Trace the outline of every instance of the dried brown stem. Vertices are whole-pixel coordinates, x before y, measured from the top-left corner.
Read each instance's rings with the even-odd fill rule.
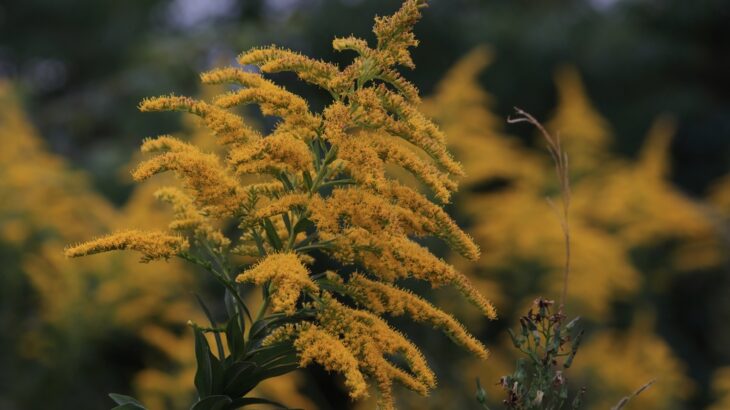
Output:
[[[650,387],[654,384],[656,380],[651,380],[639,388],[629,396],[623,397],[615,406],[610,409],[613,410],[620,410],[624,408],[628,404],[630,400],[637,396]]]
[[[563,285],[558,313],[564,313],[566,302],[571,262],[571,239],[569,221],[569,212],[571,196],[568,155],[563,149],[559,135],[552,136],[545,128],[535,117],[521,109],[514,107],[518,116],[514,118],[508,118],[507,123],[513,123],[526,122],[536,127],[541,133],[547,143],[548,150],[554,162],[556,174],[560,184],[560,189],[562,201],[562,213],[558,211],[553,201],[549,198],[546,199],[558,216],[561,226],[564,238],[565,246],[565,260],[563,280]]]

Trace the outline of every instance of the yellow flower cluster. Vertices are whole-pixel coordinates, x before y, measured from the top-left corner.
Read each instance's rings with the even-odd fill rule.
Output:
[[[435,377],[418,348],[403,335],[389,326],[386,322],[374,314],[367,311],[347,307],[330,295],[325,293],[320,302],[322,307],[317,318],[322,328],[331,335],[339,335],[340,340],[357,359],[359,369],[374,379],[379,390],[381,406],[386,409],[394,409],[392,389],[393,382],[397,381],[406,387],[423,395],[436,385]],[[389,360],[390,357],[397,357],[402,359],[408,367],[408,372]]]
[[[214,105],[187,97],[170,95],[146,99],[139,104],[139,109],[144,112],[177,110],[189,112],[198,116],[203,120],[205,124],[217,137],[221,144],[234,144],[245,142],[250,138],[255,138],[260,134],[246,125],[240,117]]]
[[[429,323],[481,358],[487,358],[487,349],[450,315],[393,282],[410,278],[436,286],[453,285],[489,319],[497,317],[494,307],[454,267],[417,242],[417,237],[438,237],[463,256],[473,260],[479,258],[479,248],[434,201],[397,175],[410,174],[422,182],[438,202],[446,204],[457,187],[454,178],[464,174],[447,149],[445,136],[434,123],[418,110],[418,90],[398,73],[397,66],[413,67],[409,49],[417,44],[412,29],[420,17],[421,0],[406,0],[394,15],[377,19],[373,29],[378,43],[371,48],[366,41],[349,37],[332,41],[336,50],[352,50],[358,55],[344,68],[273,46],[249,50],[237,59],[241,65],[256,65],[262,73],[289,71],[329,92],[334,100],[320,113],[313,113],[304,99],[256,73],[231,66],[201,74],[203,84],[235,84],[240,88],[213,98],[211,103],[173,95],[144,100],[139,107],[144,111],[183,110],[200,117],[217,138],[220,148],[206,153],[190,143],[165,135],[144,142],[142,152],[153,155],[132,172],[137,181],[165,171],[173,171],[185,189],[163,188],[156,196],[172,205],[175,216],[168,228],[186,236],[155,232],[125,231],[70,248],[66,254],[75,256],[115,249],[141,250],[146,260],[165,258],[176,254],[213,272],[224,284],[229,278],[263,287],[265,297],[259,318],[268,311],[287,316],[293,321],[270,334],[265,343],[291,339],[303,366],[315,361],[329,370],[343,373],[352,398],[364,397],[370,379],[378,389],[381,408],[394,409],[393,384],[397,382],[425,396],[436,384],[435,377],[418,348],[379,316],[408,314],[417,322]],[[267,136],[259,134],[228,109],[247,104],[258,104],[263,114],[281,119]],[[340,273],[312,273],[305,265],[311,263],[315,249],[347,268]],[[253,256],[256,262],[236,276],[237,255]],[[361,273],[347,274],[354,265]],[[221,232],[236,232],[226,237]]]
[[[652,319],[640,316],[632,326],[624,332],[604,331],[595,335],[581,347],[575,362],[573,372],[587,383],[600,387],[591,399],[591,409],[602,409],[609,408],[617,402],[617,398],[627,395],[651,380],[657,380],[650,389],[631,400],[632,406],[639,408],[669,408],[680,399],[686,399],[692,392],[694,385],[684,373],[686,367],[676,357],[667,343],[651,331],[654,324]]]
[[[294,253],[269,254],[255,266],[237,276],[236,281],[241,282],[251,282],[258,285],[270,284],[273,296],[271,301],[272,311],[277,312],[283,312],[289,315],[295,314],[296,308],[296,303],[303,291],[316,292],[317,287],[309,276],[309,272],[302,264],[298,256]]]
[[[562,143],[570,158],[573,206],[571,216],[573,271],[577,273],[571,277],[570,302],[585,315],[595,318],[605,317],[613,300],[624,300],[642,285],[640,274],[630,256],[631,250],[671,239],[680,239],[675,255],[677,265],[685,269],[700,266],[710,266],[718,262],[717,245],[711,224],[698,206],[671,185],[667,178],[669,170],[668,149],[674,129],[671,120],[660,118],[651,128],[637,161],[632,163],[611,154],[610,144],[613,137],[607,123],[591,104],[576,69],[563,66],[556,75],[559,105],[548,127],[560,135]],[[489,109],[493,99],[482,90],[477,77],[491,59],[490,51],[483,47],[474,50],[455,65],[437,87],[437,93],[424,102],[425,110],[433,115],[451,138],[448,144],[470,172],[464,183],[466,190],[455,199],[457,211],[466,215],[473,224],[470,230],[480,245],[491,250],[477,263],[462,268],[479,278],[481,272],[505,269],[521,261],[539,263],[537,271],[546,268],[550,274],[540,278],[539,288],[557,291],[563,263],[561,231],[553,211],[545,201],[546,193],[554,192],[556,188],[550,181],[552,163],[505,133]],[[485,289],[493,289],[497,284],[486,278],[477,282]],[[527,294],[525,302],[537,296]]]
[[[592,105],[577,70],[563,66],[555,76],[559,104],[547,129],[559,135],[570,160],[573,207],[570,214],[572,241],[572,268],[568,298],[568,310],[599,323],[608,323],[616,303],[640,305],[638,297],[666,284],[669,267],[676,272],[718,265],[720,247],[706,206],[680,192],[669,180],[670,167],[669,149],[674,130],[672,119],[661,117],[652,125],[636,160],[621,158],[610,150],[613,136],[608,123]],[[560,291],[564,259],[561,227],[545,197],[553,195],[558,188],[552,182],[553,166],[547,156],[502,131],[504,122],[490,111],[494,99],[480,86],[479,75],[493,58],[489,49],[481,46],[465,56],[450,70],[436,88],[436,93],[424,101],[424,110],[436,120],[448,136],[451,150],[469,172],[453,200],[456,213],[472,224],[468,229],[479,245],[488,250],[475,265],[456,257],[449,260],[473,279],[477,287],[492,294],[513,296],[495,301],[502,312],[528,303],[539,295],[557,295]],[[636,322],[629,332],[600,332],[586,337],[586,349],[581,348],[575,364],[584,363],[579,378],[592,374],[591,384],[611,386],[613,393],[587,405],[591,408],[606,408],[612,399],[628,394],[655,376],[664,375],[644,399],[645,407],[659,407],[687,396],[688,381],[682,365],[670,348],[645,322]],[[498,361],[511,359],[511,342],[505,337],[499,345],[489,346],[494,352],[490,367],[458,360],[453,366],[452,377],[459,378],[464,386],[470,386],[474,376],[479,375],[485,380],[496,380],[508,372]],[[665,249],[670,242],[676,244],[661,270],[651,271],[637,264],[636,254],[656,246]],[[725,177],[713,187],[709,198],[718,217],[730,215],[730,178]],[[643,344],[657,348],[656,357],[646,361],[630,358],[641,356],[632,346]],[[413,399],[410,406],[422,408],[441,408],[438,400],[418,402]],[[617,357],[615,366],[605,364],[608,350]],[[622,359],[621,349],[610,349],[611,343],[620,343],[628,350]],[[504,279],[495,279],[495,272],[504,273]]]
[[[139,246],[144,258],[173,256],[184,243],[184,238],[155,231],[166,227],[164,221],[169,215],[168,210],[158,208],[151,194],[155,187],[144,186],[135,190],[121,212],[94,191],[86,174],[72,168],[66,161],[50,152],[23,113],[10,83],[0,82],[0,139],[2,147],[0,151],[0,196],[13,199],[0,203],[0,246],[19,255],[5,264],[5,278],[12,284],[23,284],[32,294],[32,310],[12,315],[17,330],[8,341],[8,350],[21,354],[24,362],[31,361],[36,371],[43,371],[50,377],[56,377],[65,360],[81,363],[85,360],[94,360],[111,333],[133,341],[143,356],[132,382],[136,393],[151,408],[184,407],[192,400],[195,359],[192,349],[192,335],[178,335],[187,320],[200,317],[184,291],[191,286],[192,276],[182,263],[173,260],[161,265],[141,264],[134,253],[118,253],[110,257],[72,261],[64,257],[64,244],[127,226],[144,226],[149,232],[126,233],[128,247]],[[85,377],[105,377],[104,368],[88,373]],[[4,300],[6,307],[19,306],[11,300]],[[137,235],[144,238],[133,243],[129,237]],[[146,359],[152,350],[155,360]]]
[[[227,173],[215,155],[203,153],[194,146],[170,136],[161,136],[154,139],[146,140],[142,146],[142,152],[160,154],[141,163],[132,173],[133,178],[138,181],[145,180],[158,173],[166,171],[175,171],[185,183],[186,187],[194,193],[194,198],[201,210],[214,216],[236,214],[243,198],[238,182]]]
[[[712,393],[716,400],[712,405],[707,408],[710,410],[720,410],[730,408],[730,367],[725,366],[714,372],[712,379]]]
[[[387,313],[397,317],[406,313],[416,322],[428,323],[436,328],[440,329],[454,341],[481,358],[486,359],[488,355],[486,348],[465,330],[462,325],[450,315],[437,308],[427,301],[408,290],[399,288],[389,284],[371,280],[360,274],[354,274],[345,286],[349,295],[359,304],[380,315]]]
[[[574,67],[564,66],[557,71],[555,78],[558,94],[558,106],[548,127],[553,130],[559,130],[561,141],[571,157],[571,168],[574,176],[579,176],[587,172],[593,171],[602,165],[609,158],[612,135],[608,123],[595,109],[592,105],[585,90],[578,72]]]
[[[168,186],[157,190],[154,194],[155,198],[161,201],[169,203],[172,207],[174,212],[174,219],[168,226],[171,230],[184,232],[189,231],[207,241],[221,251],[230,244],[230,240],[218,229],[216,229],[206,216],[201,213],[195,205],[192,198],[180,189]]]
[[[289,324],[278,328],[264,340],[264,344],[269,345],[295,337],[294,345],[299,355],[300,364],[303,368],[311,363],[316,363],[322,366],[327,370],[342,373],[345,377],[345,382],[351,398],[356,399],[367,396],[367,385],[363,375],[359,370],[358,362],[349,349],[337,338],[312,323],[303,323],[296,325]]]
[[[88,242],[67,248],[65,252],[68,257],[76,257],[83,256],[115,250],[124,250],[128,249],[137,251],[143,254],[142,261],[147,262],[157,259],[166,259],[177,254],[186,249],[189,245],[186,239],[179,236],[170,235],[163,232],[155,231],[146,232],[135,230],[128,230],[119,232]]]

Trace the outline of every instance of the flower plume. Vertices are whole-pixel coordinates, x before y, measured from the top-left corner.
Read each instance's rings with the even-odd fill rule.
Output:
[[[167,259],[188,248],[189,245],[187,240],[181,236],[173,235],[158,231],[153,231],[125,230],[66,248],[65,253],[66,257],[77,257],[117,250],[133,250],[142,253],[142,261],[147,262],[159,259]]]
[[[143,111],[181,110],[197,116],[216,137],[220,146],[207,152],[186,141],[165,135],[145,141],[141,150],[149,156],[132,173],[138,182],[169,170],[181,181],[182,188],[165,187],[155,195],[172,206],[175,217],[169,227],[181,235],[127,231],[68,249],[67,254],[77,256],[117,249],[141,250],[146,260],[179,256],[208,270],[227,288],[228,326],[242,326],[225,330],[232,356],[220,359],[220,366],[231,366],[248,353],[235,352],[235,338],[250,329],[242,343],[250,354],[279,346],[290,346],[301,367],[316,362],[328,370],[343,374],[352,399],[366,396],[370,384],[378,389],[379,407],[394,410],[393,388],[396,383],[426,396],[436,385],[436,378],[418,347],[383,318],[404,315],[443,331],[455,342],[482,359],[489,355],[485,347],[449,314],[397,283],[409,278],[438,287],[453,286],[487,318],[496,318],[495,308],[471,284],[466,277],[419,242],[419,238],[436,237],[470,260],[479,258],[479,248],[441,208],[457,189],[456,179],[464,172],[446,148],[446,136],[419,108],[418,90],[399,73],[398,67],[415,68],[409,49],[418,44],[413,32],[424,1],[406,0],[394,15],[375,19],[376,45],[354,37],[334,39],[333,48],[357,53],[349,65],[342,67],[274,46],[252,49],[238,56],[239,64],[259,66],[260,74],[229,66],[202,73],[204,84],[234,84],[240,87],[206,101],[172,95],[143,100],[139,108]],[[313,112],[308,101],[265,77],[267,73],[287,71],[328,91],[333,100],[320,112]],[[247,104],[257,105],[263,114],[280,120],[266,136],[256,131],[230,109]],[[244,287],[262,287],[264,300],[255,319],[250,314],[239,291]],[[411,186],[404,172],[416,178],[423,186]],[[341,271],[329,270],[330,266],[342,267]],[[215,326],[205,331],[220,332]]]

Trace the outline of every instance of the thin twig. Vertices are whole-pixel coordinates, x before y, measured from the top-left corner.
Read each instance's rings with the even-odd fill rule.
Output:
[[[654,384],[656,380],[651,380],[640,387],[634,392],[631,395],[623,397],[615,406],[610,409],[612,410],[619,410],[623,408],[628,404],[630,400],[637,396],[650,387]]]
[[[511,123],[527,122],[534,126],[540,131],[547,143],[548,150],[554,162],[556,172],[560,185],[560,189],[562,200],[562,214],[557,208],[551,199],[547,198],[548,203],[556,213],[560,222],[565,244],[565,262],[563,280],[563,286],[559,308],[559,313],[564,314],[566,303],[571,262],[571,239],[569,221],[569,212],[571,197],[569,166],[568,156],[562,147],[559,135],[554,136],[548,132],[540,122],[530,114],[521,109],[514,107],[518,116],[514,118],[509,117],[506,122]]]

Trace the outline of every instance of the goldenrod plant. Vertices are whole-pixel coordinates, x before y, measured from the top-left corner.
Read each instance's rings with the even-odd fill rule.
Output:
[[[139,105],[142,111],[183,110],[199,116],[224,148],[223,155],[203,151],[194,145],[166,134],[143,142],[142,151],[151,155],[131,173],[138,182],[170,170],[182,181],[182,187],[163,187],[155,196],[171,205],[175,215],[167,230],[125,229],[66,249],[66,256],[75,257],[115,250],[135,250],[141,254],[141,262],[182,258],[208,271],[225,289],[226,320],[216,320],[201,300],[210,324],[190,323],[195,339],[197,400],[193,409],[234,408],[270,402],[248,394],[260,382],[314,362],[342,376],[352,399],[365,397],[374,385],[380,409],[394,409],[393,383],[425,395],[436,386],[436,378],[418,347],[386,322],[383,316],[409,315],[414,321],[426,323],[446,333],[453,341],[482,359],[488,356],[487,349],[453,317],[396,282],[409,278],[437,286],[449,285],[459,290],[486,318],[495,319],[495,309],[461,273],[417,242],[418,237],[436,236],[467,258],[476,259],[480,250],[441,208],[458,186],[453,178],[464,172],[446,149],[444,134],[418,108],[418,90],[397,71],[397,66],[414,67],[408,48],[418,45],[411,28],[418,21],[423,1],[407,0],[392,16],[376,18],[373,30],[378,42],[373,46],[356,37],[335,38],[334,50],[355,52],[356,58],[344,68],[274,46],[252,49],[237,58],[242,67],[224,67],[201,74],[204,84],[234,83],[238,87],[208,102],[175,95],[146,99]],[[263,74],[292,71],[303,81],[319,86],[330,94],[333,100],[321,113],[311,112],[308,102],[266,78]],[[256,131],[231,109],[245,104],[257,104],[263,114],[281,119],[267,136]],[[389,169],[394,165],[407,171],[429,188],[433,200],[396,178]],[[251,312],[243,297],[246,289],[260,288],[263,303]],[[127,396],[112,396],[121,408],[141,408],[143,404]],[[333,269],[316,270],[325,261],[332,261]],[[214,348],[204,335],[213,335]]]
[[[186,356],[177,348],[193,338],[179,335],[177,331],[196,312],[183,291],[192,283],[192,277],[182,264],[174,263],[156,267],[138,264],[135,255],[123,254],[101,260],[72,261],[63,257],[64,243],[80,240],[91,233],[100,234],[119,225],[143,220],[152,224],[166,214],[154,206],[153,199],[137,200],[143,196],[136,191],[121,213],[94,190],[87,175],[73,168],[58,155],[51,153],[22,111],[16,92],[9,83],[0,83],[0,139],[4,148],[0,152],[0,196],[13,199],[0,202],[0,247],[3,253],[14,252],[19,257],[4,259],[0,317],[6,328],[15,330],[4,334],[3,343],[10,355],[4,362],[10,367],[24,371],[16,377],[25,381],[11,384],[18,401],[12,404],[24,408],[38,402],[34,392],[44,387],[49,400],[62,401],[78,407],[98,406],[97,384],[126,384],[130,376],[139,394],[155,408],[175,407],[190,400],[194,355]],[[139,357],[125,375],[115,374],[109,369],[97,366],[99,361],[110,360],[108,356],[126,354],[126,349],[133,349]],[[102,348],[112,340],[124,347]],[[166,387],[165,395],[157,392],[162,384]],[[54,379],[53,388],[45,387],[49,379]]]

